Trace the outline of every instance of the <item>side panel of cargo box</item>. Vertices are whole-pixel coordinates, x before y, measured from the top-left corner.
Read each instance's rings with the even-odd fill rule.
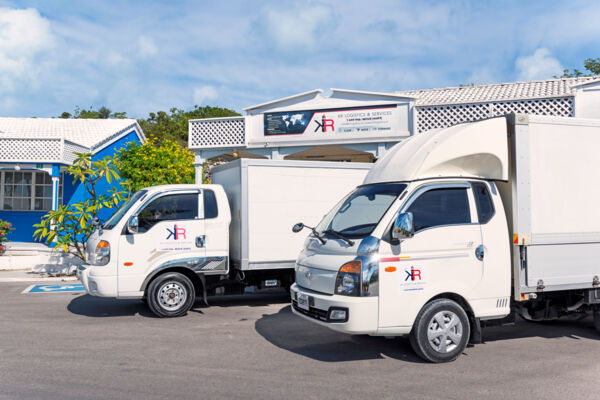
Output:
[[[213,183],[221,184],[228,195],[232,214],[232,222],[230,232],[230,252],[232,263],[235,267],[244,270],[256,270],[293,268],[296,259],[301,250],[308,232],[293,233],[291,229],[295,223],[302,222],[310,226],[316,226],[327,212],[348,193],[361,184],[372,164],[362,163],[343,163],[312,161],[289,161],[242,159],[213,168]]]
[[[513,250],[515,289],[515,296],[519,297],[521,293],[591,288],[596,287],[600,269],[600,187],[597,183],[600,170],[600,158],[597,150],[600,146],[600,121],[568,118],[516,115],[512,118],[510,142],[512,202],[511,206],[512,232],[517,243]]]

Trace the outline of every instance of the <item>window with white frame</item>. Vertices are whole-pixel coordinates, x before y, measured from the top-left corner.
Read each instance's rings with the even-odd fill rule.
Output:
[[[27,171],[2,171],[0,177],[0,209],[4,210],[21,211],[49,211],[52,207],[52,178],[47,172]],[[63,180],[61,175],[59,182],[58,205],[62,204]]]

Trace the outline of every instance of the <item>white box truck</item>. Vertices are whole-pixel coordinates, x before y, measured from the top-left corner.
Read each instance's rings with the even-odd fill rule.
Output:
[[[596,330],[600,330],[600,187],[597,183],[600,166],[600,121],[515,114],[419,134],[396,145],[374,165],[361,186],[338,203],[307,239],[296,265],[296,282],[291,289],[293,312],[308,320],[341,332],[385,336],[409,335],[412,346],[418,355],[431,362],[451,361],[460,355],[467,343],[481,341],[481,326],[513,319],[515,311],[530,320],[551,320],[570,313],[594,312]]]
[[[182,316],[192,307],[197,294],[206,301],[207,294],[242,293],[245,286],[288,287],[293,283],[295,261],[303,245],[303,239],[291,231],[293,222],[302,219],[316,225],[340,197],[348,193],[363,180],[372,164],[299,161],[282,161],[241,159],[213,168],[213,185],[172,185],[149,187],[136,192],[103,226],[95,231],[87,242],[87,263],[78,268],[77,274],[88,293],[95,296],[145,299],[151,310],[160,317]]]

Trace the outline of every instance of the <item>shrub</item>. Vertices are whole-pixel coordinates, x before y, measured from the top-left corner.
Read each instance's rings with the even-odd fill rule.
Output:
[[[78,157],[66,171],[82,184],[90,195],[89,199],[66,205],[62,205],[56,210],[52,210],[43,216],[40,224],[35,224],[34,238],[44,241],[48,244],[54,244],[65,252],[85,260],[84,244],[96,227],[91,223],[97,219],[98,212],[102,209],[116,207],[125,198],[126,192],[113,187],[104,193],[97,193],[96,184],[102,179],[106,179],[109,184],[119,179],[117,168],[112,158],[108,157],[98,161],[92,161],[91,154],[75,153]]]
[[[0,255],[2,255],[6,252],[7,248],[5,244],[8,241],[7,236],[10,231],[14,230],[14,229],[10,223],[6,221],[0,220]]]
[[[134,142],[128,144],[126,148],[119,151],[116,157],[121,177],[125,180],[121,183],[126,186],[133,192],[145,187],[166,184],[193,184],[195,180],[194,157],[193,153],[170,140],[165,140],[159,145],[151,139],[141,145]]]

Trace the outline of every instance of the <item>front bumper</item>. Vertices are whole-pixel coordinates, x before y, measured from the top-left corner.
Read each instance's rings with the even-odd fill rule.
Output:
[[[103,275],[101,276],[94,274],[95,267],[85,264],[79,266],[76,272],[76,276],[82,283],[87,293],[94,296],[103,297],[117,297],[118,293],[117,286],[117,276],[108,275],[108,276]]]
[[[378,297],[356,297],[337,295],[327,295],[299,287],[295,282],[290,289],[293,313],[303,318],[334,330],[350,334],[376,334],[378,327]],[[347,310],[347,321],[339,322],[329,320],[328,316],[331,309],[340,309]],[[296,301],[298,294],[305,294],[309,296],[309,310],[307,311],[298,308]]]

